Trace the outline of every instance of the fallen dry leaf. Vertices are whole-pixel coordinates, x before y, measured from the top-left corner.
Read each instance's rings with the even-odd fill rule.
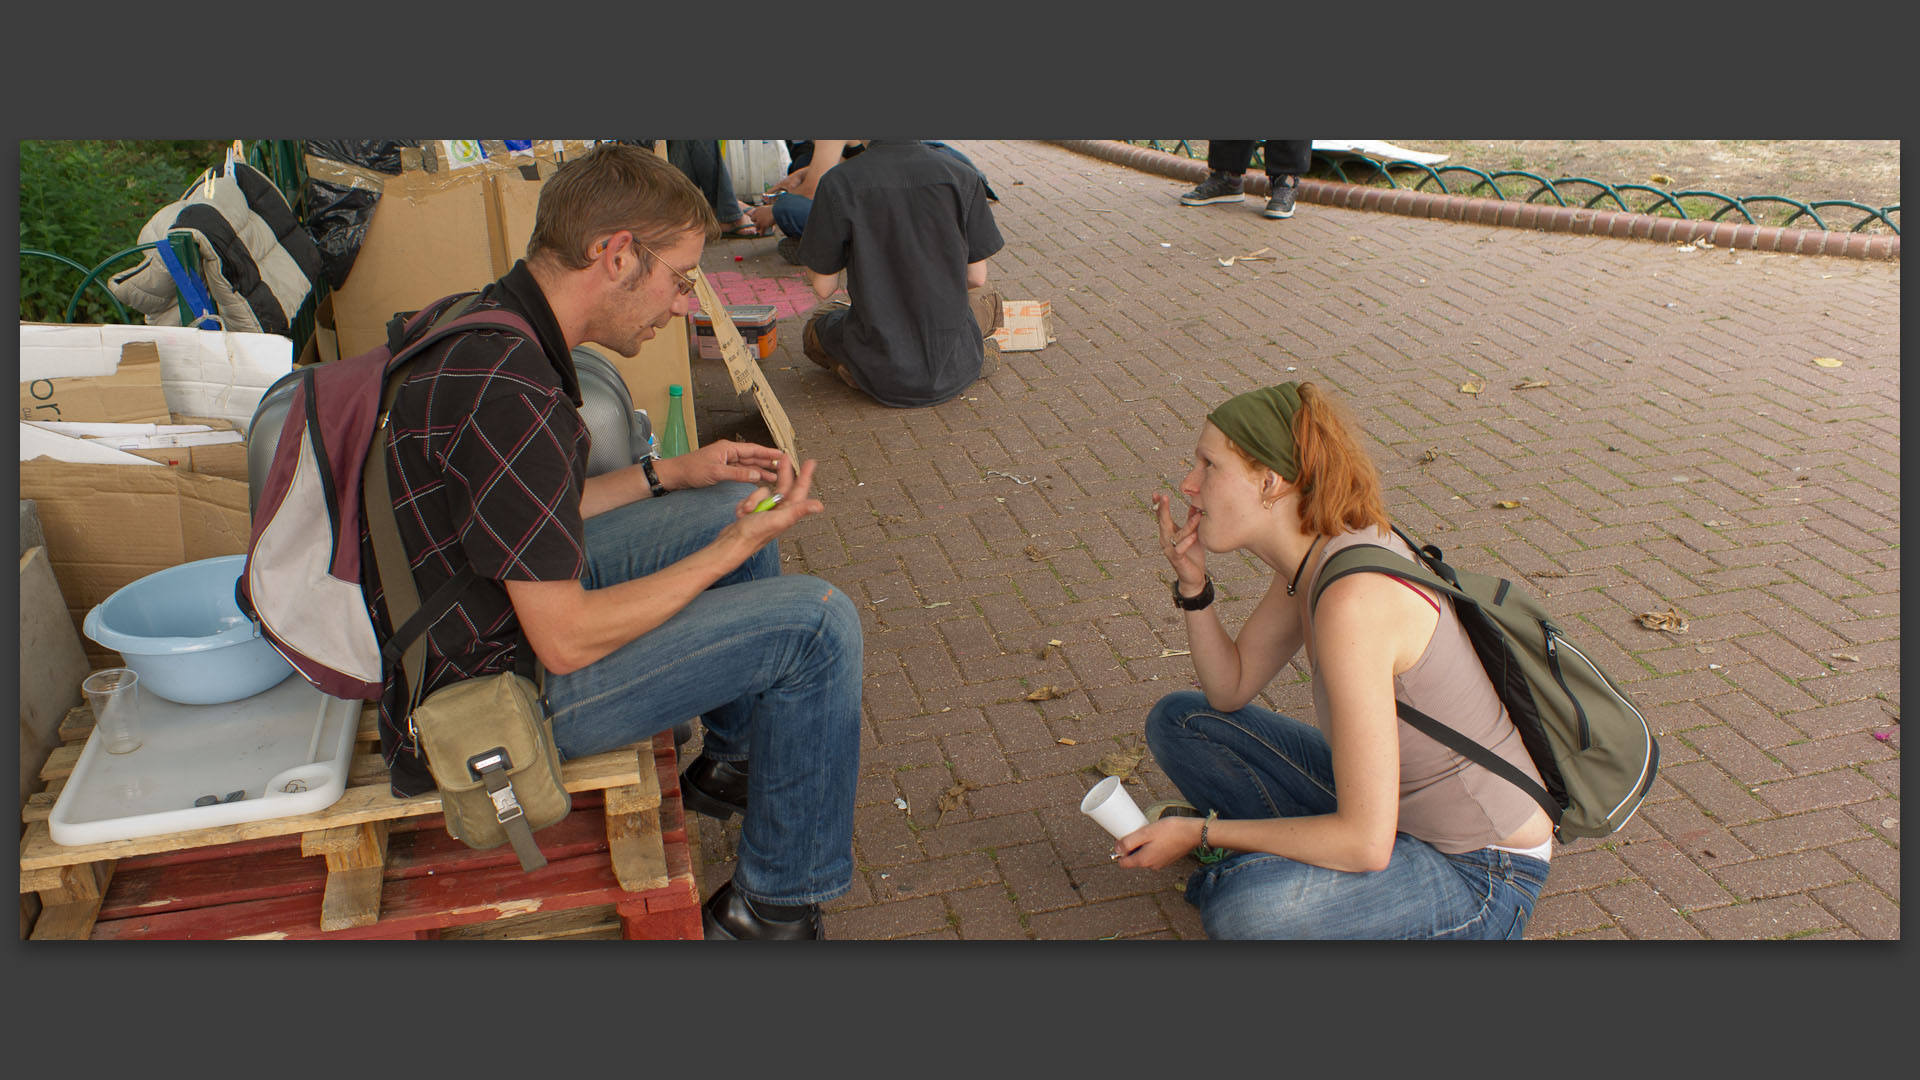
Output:
[[[1515,385],[1513,389],[1518,390],[1544,388],[1550,385],[1549,381],[1545,379],[1535,379],[1529,378]]]
[[[1035,702],[1046,701],[1065,696],[1071,691],[1054,686],[1048,685],[1032,692],[1026,696],[1026,700]]]
[[[1670,185],[1674,182],[1672,178],[1664,174],[1656,173],[1648,177],[1648,182],[1652,184],[1663,185]]]
[[[1856,662],[1860,662],[1860,656],[1842,652],[1833,652],[1829,654],[1831,658],[1847,661]]]
[[[1438,446],[1433,446],[1424,451],[1419,460],[1420,464],[1427,464],[1436,461],[1440,456],[1440,450]]]
[[[939,827],[947,813],[961,804],[967,791],[976,789],[977,785],[970,782],[962,781],[954,785],[941,795],[938,801],[939,815],[936,820],[935,827]]]
[[[1036,561],[1043,561],[1052,557],[1043,553],[1037,546],[1029,544],[1023,549],[1023,553],[1031,560]]]
[[[1675,633],[1686,632],[1689,622],[1671,605],[1667,611],[1642,613],[1638,618],[1644,626],[1651,629]]]
[[[1519,508],[1520,504],[1518,501],[1510,500],[1502,500],[1494,503],[1494,507],[1505,509],[1512,509]]]
[[[1124,783],[1136,782],[1135,772],[1147,752],[1147,747],[1143,744],[1130,747],[1125,747],[1105,755],[1096,762],[1095,767],[1104,775],[1118,777]]]
[[[1828,357],[1813,358],[1813,364],[1826,368],[1838,368],[1844,365],[1839,359]]]
[[[1460,387],[1461,392],[1477,396],[1486,389],[1486,385],[1484,381],[1463,383]]]

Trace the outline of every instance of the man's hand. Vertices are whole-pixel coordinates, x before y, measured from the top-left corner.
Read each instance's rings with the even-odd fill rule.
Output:
[[[718,439],[686,454],[657,460],[654,465],[663,485],[670,490],[706,487],[721,482],[736,481],[755,484],[768,484],[776,481],[783,467],[791,468],[782,451],[756,444]]]
[[[802,463],[796,475],[789,461],[782,460],[776,479],[771,485],[759,487],[737,506],[735,521],[722,530],[721,541],[731,533],[746,541],[756,551],[806,517],[825,511],[824,503],[810,497],[810,488],[816,462],[810,460]],[[767,510],[756,510],[759,505],[777,493],[782,500]]]

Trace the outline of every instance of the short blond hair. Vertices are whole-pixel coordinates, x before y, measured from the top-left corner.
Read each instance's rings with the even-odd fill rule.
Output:
[[[546,260],[571,270],[582,270],[593,262],[589,247],[599,238],[621,230],[631,230],[639,243],[658,248],[685,231],[699,229],[709,241],[719,235],[719,223],[703,193],[678,169],[650,150],[627,144],[603,143],[564,164],[543,184],[525,257],[530,261]]]

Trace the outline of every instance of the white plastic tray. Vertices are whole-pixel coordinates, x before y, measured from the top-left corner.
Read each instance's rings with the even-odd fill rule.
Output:
[[[106,754],[102,741],[90,736],[49,817],[49,836],[57,845],[78,846],[322,811],[343,793],[358,724],[359,703],[326,696],[296,675],[248,699],[219,705],[184,705],[143,693],[141,702],[143,746],[127,755]],[[245,791],[242,800],[195,807],[195,801],[206,794],[222,799],[233,791]]]

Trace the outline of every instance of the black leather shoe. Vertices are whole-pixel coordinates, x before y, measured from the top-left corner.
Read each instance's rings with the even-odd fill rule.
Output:
[[[789,921],[764,918],[746,897],[736,892],[730,880],[721,886],[703,906],[703,935],[705,940],[819,940],[823,938],[818,905],[808,905],[803,916]]]
[[[723,821],[736,812],[744,814],[747,810],[749,779],[747,763],[734,763],[712,759],[702,753],[681,775],[681,789],[683,806]]]

